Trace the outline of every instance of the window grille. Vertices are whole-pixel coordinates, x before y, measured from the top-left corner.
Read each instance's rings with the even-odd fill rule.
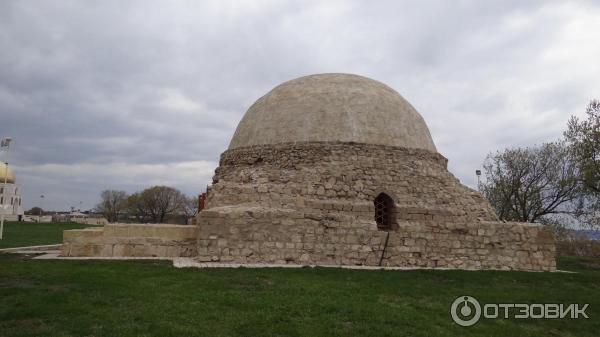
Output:
[[[392,215],[393,211],[394,203],[391,197],[384,193],[380,193],[374,200],[375,212],[375,219],[377,226],[381,230],[390,230],[392,227]]]

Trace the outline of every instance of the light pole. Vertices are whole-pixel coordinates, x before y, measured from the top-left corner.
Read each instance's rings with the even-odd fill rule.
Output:
[[[38,223],[41,223],[41,219],[43,210],[43,205],[44,195],[40,195],[40,209],[39,214]]]
[[[6,137],[1,140],[0,147],[0,149],[6,148],[5,165],[5,171],[2,190],[4,195],[6,196],[7,195],[6,190],[6,186],[8,174],[8,160],[9,146],[12,139],[11,137]],[[4,199],[3,202],[1,206],[2,208],[2,212],[0,222],[0,240],[3,239],[3,228],[5,216],[4,213]]]

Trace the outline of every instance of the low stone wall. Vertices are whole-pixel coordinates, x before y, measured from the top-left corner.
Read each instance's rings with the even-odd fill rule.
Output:
[[[108,224],[103,227],[74,230],[67,230],[63,232],[62,256],[139,257],[190,257],[196,255],[196,248],[197,226],[162,224]]]
[[[70,221],[77,223],[92,225],[107,225],[108,223],[107,219],[103,218],[85,218],[81,217],[83,218],[71,218]]]
[[[373,223],[357,221],[355,217],[331,213],[304,213],[287,209],[224,207],[200,212],[200,222],[198,260],[203,261],[213,261],[239,263],[258,263],[336,265],[379,265],[399,267],[417,267],[551,271],[555,270],[555,249],[551,230],[532,224],[491,221],[448,222],[420,219],[412,221],[398,221],[398,231],[383,232]]]

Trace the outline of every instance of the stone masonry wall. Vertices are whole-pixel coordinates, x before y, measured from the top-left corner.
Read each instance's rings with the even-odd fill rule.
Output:
[[[476,192],[462,185],[447,169],[447,160],[441,155],[423,150],[364,144],[311,142],[240,148],[224,152],[208,193],[207,208],[198,215],[198,258],[205,261],[273,263],[380,265],[387,266],[543,270],[554,270],[554,243],[550,233],[535,225],[499,222],[489,204]],[[393,198],[395,230],[388,232],[378,230],[374,217],[373,199],[382,191]]]
[[[339,215],[308,213],[256,207],[252,208],[220,209],[203,211],[199,235],[199,247],[198,256],[201,261],[213,261],[243,263],[278,263],[334,265],[379,265],[379,260],[383,266],[418,267],[436,267],[470,269],[539,270],[549,271],[555,269],[554,256],[554,244],[551,232],[539,226],[519,223],[487,222],[462,222],[400,221],[397,231],[386,232],[377,230],[376,226]],[[389,232],[387,248],[383,249]]]
[[[400,210],[398,216],[410,220],[422,214],[438,215],[444,218],[471,219],[497,220],[495,214],[485,199],[478,193],[461,184],[447,169],[447,159],[441,155],[424,150],[365,144],[311,142],[307,143],[284,144],[273,146],[258,146],[229,150],[223,153],[208,195],[207,207],[245,204],[298,209],[337,210],[372,220],[372,201],[381,192],[385,192],[394,199]]]
[[[188,257],[195,256],[197,251],[196,243],[197,233],[197,226],[192,226],[161,224],[108,224],[103,227],[95,227],[78,230],[64,230],[63,237],[62,256],[92,256],[109,257],[113,256],[126,257]]]

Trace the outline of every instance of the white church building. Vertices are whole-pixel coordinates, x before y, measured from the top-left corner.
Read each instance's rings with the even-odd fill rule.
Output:
[[[22,219],[24,212],[21,206],[21,200],[20,189],[15,183],[15,176],[5,163],[0,163],[0,215],[4,215],[5,220],[9,220],[14,221]]]

